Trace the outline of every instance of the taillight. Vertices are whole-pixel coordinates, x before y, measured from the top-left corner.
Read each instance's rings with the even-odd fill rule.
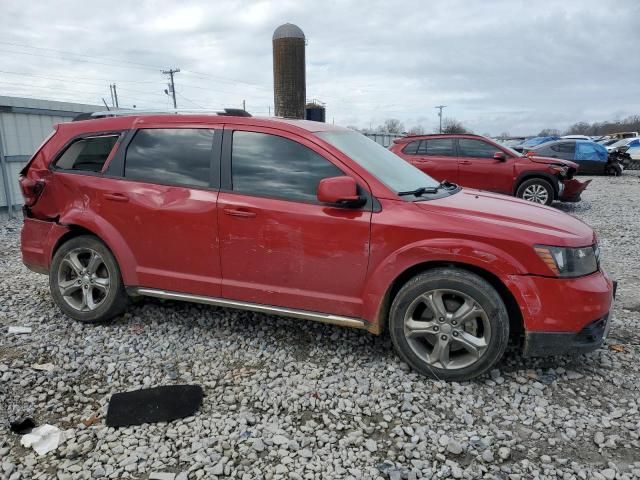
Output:
[[[34,205],[37,201],[41,195],[44,189],[45,185],[45,180],[36,180],[28,178],[24,175],[20,175],[19,182],[24,200],[25,202],[25,206],[30,207]]]

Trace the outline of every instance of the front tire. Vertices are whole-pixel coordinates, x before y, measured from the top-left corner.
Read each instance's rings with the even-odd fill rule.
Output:
[[[54,255],[49,275],[50,290],[55,303],[67,316],[86,323],[95,323],[109,320],[123,313],[128,303],[128,299],[117,263],[112,253],[100,240],[90,235],[83,235],[71,239],[60,246]]]
[[[554,190],[550,182],[541,178],[531,178],[533,179],[526,180],[519,186],[516,192],[516,196],[528,201],[544,205],[551,205],[554,199]]]
[[[501,358],[507,346],[509,337],[509,317],[503,301],[494,288],[482,278],[470,272],[454,268],[437,268],[418,275],[406,283],[397,294],[390,309],[389,324],[390,334],[398,355],[417,372],[432,378],[451,381],[463,381],[479,376],[493,368]]]
[[[622,175],[623,171],[623,167],[619,164],[611,164],[607,166],[605,173],[608,175],[614,176],[618,176]]]

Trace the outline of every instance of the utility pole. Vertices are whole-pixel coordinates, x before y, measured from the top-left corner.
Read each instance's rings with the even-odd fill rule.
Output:
[[[116,84],[114,83],[115,84],[110,84],[110,86],[112,97],[112,105],[116,107],[117,108],[119,108],[119,104],[118,99],[116,88]]]
[[[174,109],[177,109],[176,95],[175,90],[174,78],[174,74],[180,72],[180,68],[173,68],[171,69],[162,71],[163,74],[168,74],[170,77],[169,92],[172,94]],[[168,94],[167,90],[164,92]]]
[[[438,112],[440,126],[439,127],[439,133],[442,133],[442,110],[447,106],[445,105],[441,105],[434,107],[437,109],[439,109],[439,114]]]
[[[111,101],[112,107],[115,107],[115,103],[113,91],[113,85],[111,84],[109,85],[110,91]]]
[[[242,107],[245,112],[246,110],[246,103],[244,99],[242,102],[243,107]]]

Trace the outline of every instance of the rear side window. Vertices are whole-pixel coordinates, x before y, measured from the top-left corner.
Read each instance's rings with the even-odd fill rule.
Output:
[[[459,140],[460,156],[467,157],[493,158],[495,153],[500,150],[495,146],[479,140],[461,138]]]
[[[574,154],[575,150],[575,143],[571,142],[563,142],[565,143],[561,143],[554,145],[551,146],[551,149],[556,152],[561,153],[570,154]]]
[[[78,140],[71,144],[58,160],[56,163],[56,167],[63,170],[71,170],[97,172],[101,171],[106,161],[118,140],[119,135],[89,137]]]
[[[427,156],[454,156],[453,139],[449,138],[443,138],[437,139],[423,140],[419,150],[420,153]]]
[[[200,187],[210,186],[211,165],[214,130],[206,129],[145,129],[138,131],[128,147],[125,160],[125,177],[134,180],[152,183],[171,184]]]
[[[317,188],[320,180],[330,177],[342,176],[343,172],[330,162],[307,147],[296,142],[279,136],[255,132],[235,131],[233,135],[232,150],[232,191],[254,196],[274,197],[294,201],[317,202]]]
[[[417,153],[418,147],[420,142],[418,141],[412,141],[401,151],[405,154],[413,155]]]

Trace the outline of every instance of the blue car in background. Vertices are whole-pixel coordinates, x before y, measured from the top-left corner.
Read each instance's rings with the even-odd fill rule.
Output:
[[[524,153],[533,152],[538,156],[557,158],[573,161],[579,165],[578,174],[592,174],[621,175],[624,169],[617,156],[610,154],[604,146],[592,141],[571,139],[559,139],[550,142],[546,142],[530,148],[526,148]]]

